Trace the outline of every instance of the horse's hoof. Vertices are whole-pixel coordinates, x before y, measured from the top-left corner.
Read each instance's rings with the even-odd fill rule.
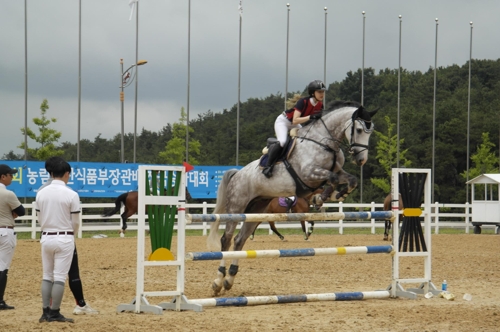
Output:
[[[216,295],[221,291],[222,287],[222,285],[219,285],[217,281],[218,280],[215,280],[212,285],[212,289]]]
[[[249,239],[252,240],[254,239],[254,235],[252,235],[254,234],[250,235]]]
[[[383,241],[388,241],[388,236],[386,236],[384,235]]]
[[[122,238],[126,237],[125,236],[123,232],[120,232],[120,237]]]
[[[231,284],[228,280],[224,280],[224,289],[226,290],[230,290],[232,288],[233,284]]]
[[[285,239],[282,235],[280,238],[279,236],[280,240],[285,241]]]

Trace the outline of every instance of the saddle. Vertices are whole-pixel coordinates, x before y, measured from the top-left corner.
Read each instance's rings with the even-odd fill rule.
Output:
[[[297,129],[295,128],[291,130],[281,154],[277,159],[275,164],[282,162],[289,157],[295,146],[297,134]],[[263,154],[259,162],[259,167],[265,167],[267,163],[268,155],[268,151],[269,147],[273,144],[279,144],[276,138],[272,137],[267,139],[267,145],[263,148],[262,153]]]
[[[284,164],[286,169],[294,181],[296,185],[296,196],[302,197],[312,192],[321,187],[327,182],[326,180],[317,187],[315,188],[310,187],[302,181],[291,165],[288,161],[290,155],[294,148],[297,141],[297,137],[298,129],[295,128],[291,130],[286,143],[281,154],[277,159],[276,164],[280,162]],[[267,153],[270,145],[275,144],[279,144],[277,138],[268,138],[267,142],[267,146],[263,150],[263,155],[259,162],[259,166],[263,168],[266,167],[268,157]],[[330,171],[334,169],[336,161],[336,152],[332,150],[333,156],[333,162]]]
[[[292,197],[280,197],[278,198],[278,202],[280,206],[285,207],[289,210],[294,206],[297,204],[297,200],[295,196],[290,196]]]

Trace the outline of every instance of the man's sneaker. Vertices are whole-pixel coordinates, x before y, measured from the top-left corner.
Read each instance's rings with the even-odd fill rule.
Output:
[[[73,319],[64,317],[61,313],[60,315],[60,309],[55,310],[51,309],[50,310],[47,322],[65,322],[74,323],[74,321]]]
[[[40,323],[47,322],[48,322],[49,313],[50,311],[50,307],[45,307],[47,308],[43,308],[43,313],[39,320]]]
[[[10,310],[15,308],[12,306],[7,305],[5,302],[6,301],[0,301],[0,310]]]
[[[87,304],[84,307],[76,306],[73,311],[73,314],[78,315],[82,315],[86,314],[89,315],[93,314],[97,314],[100,313],[96,310],[92,308]]]

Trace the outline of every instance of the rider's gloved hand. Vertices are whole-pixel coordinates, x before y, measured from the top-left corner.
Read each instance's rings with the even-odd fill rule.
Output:
[[[317,114],[310,115],[310,118],[311,120],[316,119],[320,119],[322,117],[322,113],[315,113]]]

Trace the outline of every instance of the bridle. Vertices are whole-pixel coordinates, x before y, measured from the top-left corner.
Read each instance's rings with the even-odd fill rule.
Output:
[[[344,131],[348,129],[349,126],[351,126],[350,144],[348,150],[349,153],[355,156],[362,152],[366,150],[368,150],[369,146],[364,144],[357,143],[355,140],[355,122],[357,121],[362,127],[364,132],[368,134],[371,134],[374,130],[374,124],[369,121],[364,120],[358,117],[356,118],[353,117],[351,120],[346,122],[345,126]],[[356,152],[354,151],[353,147],[359,147],[363,148]],[[366,124],[367,122],[373,124],[368,129]]]

